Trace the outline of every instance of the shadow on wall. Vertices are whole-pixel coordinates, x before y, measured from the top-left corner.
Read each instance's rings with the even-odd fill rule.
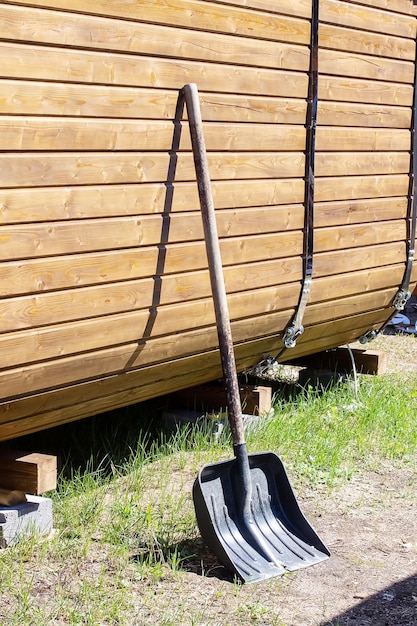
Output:
[[[365,599],[357,605],[329,621],[323,622],[319,626],[417,626],[417,573]]]

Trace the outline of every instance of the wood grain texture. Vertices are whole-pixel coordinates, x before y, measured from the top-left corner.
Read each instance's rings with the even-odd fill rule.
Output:
[[[199,59],[205,62],[226,62],[230,64],[259,66],[305,71],[308,67],[308,49],[297,44],[306,42],[304,33],[308,33],[309,27],[306,22],[299,22],[296,28],[294,18],[276,18],[272,16],[262,24],[258,18],[256,31],[259,35],[261,27],[272,22],[273,36],[268,38],[268,26],[262,33],[264,40],[261,49],[257,38],[232,37],[226,34],[216,34],[202,30],[191,30],[154,24],[87,16],[80,14],[32,9],[25,7],[0,6],[0,36],[2,40],[9,40],[97,50],[104,49],[146,55],[162,56],[194,60]],[[285,19],[289,20],[289,24],[285,23]],[[252,30],[249,25],[248,34]]]
[[[133,119],[173,119],[178,93],[174,90],[159,90],[125,87],[79,85],[68,83],[52,83],[48,82],[0,79],[0,113],[5,115],[82,117],[110,119],[114,118]],[[286,124],[305,124],[306,103],[302,99],[200,92],[201,109],[203,121],[275,123]],[[321,125],[399,128],[410,128],[411,108],[406,106],[392,106],[390,103],[398,90],[398,86],[392,83],[389,87],[376,83],[374,88],[379,90],[378,98],[382,103],[372,101],[378,97],[375,92],[370,98],[371,102],[367,104],[319,100],[318,105],[318,119]],[[370,82],[365,82],[357,92],[358,99],[370,88]],[[349,99],[348,88],[356,86],[349,84],[337,96]],[[385,92],[389,103],[384,105],[383,96]],[[408,95],[405,104],[411,102]],[[331,85],[329,91],[335,90]]]
[[[0,1],[0,342],[2,353],[0,411],[0,441],[220,377],[221,373],[197,188],[186,111],[180,124],[174,122],[179,89],[190,81],[198,84],[238,368],[248,367],[268,354],[276,354],[282,350],[281,335],[295,312],[301,289],[304,245],[305,160],[311,0],[242,0],[113,0],[26,0]],[[405,270],[416,25],[416,9],[409,0],[322,0],[320,4],[319,97],[316,142],[314,258],[313,283],[304,321],[306,329],[291,355],[298,357],[345,343],[385,321]]]
[[[124,185],[120,184],[52,187],[0,189],[0,220],[3,224],[25,222],[58,221],[68,219],[78,219],[133,215],[162,214],[199,210],[198,188],[195,181],[184,183],[176,181],[165,185],[148,183]],[[212,181],[212,190],[216,208],[244,208],[254,206],[264,206],[287,205],[287,211],[297,210],[297,203],[302,203],[304,187],[302,180],[264,180],[252,179],[236,181]]]
[[[309,21],[297,17],[260,11],[252,11],[250,6],[244,7],[218,4],[197,0],[173,0],[168,4],[162,1],[146,0],[108,3],[104,0],[89,3],[88,9],[82,0],[71,0],[71,6],[72,10],[82,14],[91,13],[119,18],[125,18],[139,22],[146,16],[146,21],[161,26],[170,25],[198,30],[202,32],[225,33],[275,41],[289,41],[305,45],[309,44]],[[55,2],[48,1],[47,5],[56,8],[68,9],[68,3],[62,0]],[[108,42],[106,38],[101,46]],[[57,15],[55,23],[60,19]]]
[[[413,16],[390,10],[386,11],[367,6],[365,3],[358,4],[355,2],[336,0],[325,0],[322,5],[321,10],[321,19],[325,22],[346,26],[360,30],[365,30],[404,37],[413,38],[415,34],[415,20]],[[403,5],[412,4],[409,2],[404,2]]]
[[[378,8],[386,9],[409,15],[417,16],[417,7],[412,1],[406,2],[402,0],[356,0],[356,4],[368,6]]]
[[[197,61],[181,61],[177,59],[153,58],[143,57],[132,54],[120,54],[97,51],[76,50],[68,62],[68,49],[12,43],[1,43],[0,48],[0,67],[1,75],[6,78],[32,79],[105,85],[140,87],[147,87],[179,90],[185,84],[196,81],[203,90],[259,95],[259,81],[263,82],[266,95],[305,98],[307,83],[307,74],[294,71],[277,70],[212,63],[208,63],[201,73],[201,63]]]

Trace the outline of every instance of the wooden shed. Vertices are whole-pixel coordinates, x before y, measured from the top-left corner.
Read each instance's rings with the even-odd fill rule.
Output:
[[[241,371],[270,355],[285,361],[350,342],[382,326],[396,310],[393,305],[417,279],[417,269],[413,266],[415,149],[413,143],[417,11],[412,0],[48,0],[0,1],[0,252],[0,440],[8,439],[221,377],[221,370],[194,167],[187,119],[176,119],[177,98],[184,83],[198,84],[238,367]],[[296,331],[301,322],[304,329],[289,348],[282,342],[290,328]]]

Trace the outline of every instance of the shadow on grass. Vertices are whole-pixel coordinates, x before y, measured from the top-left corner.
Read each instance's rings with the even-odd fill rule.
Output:
[[[323,622],[319,626],[416,626],[417,622],[417,574],[402,580],[379,592],[371,596],[345,612],[329,621]]]
[[[1,443],[0,448],[57,455],[58,462],[58,475],[64,479],[71,479],[74,474],[100,473],[103,477],[112,474],[112,468],[120,466],[137,451],[143,455],[155,448],[155,444],[161,440],[161,415],[164,409],[165,398],[157,398],[150,401],[118,409],[66,424]]]
[[[139,563],[147,562],[153,564],[158,561],[166,563],[173,569],[203,577],[214,578],[232,583],[236,583],[236,577],[219,562],[216,557],[206,546],[200,536],[192,539],[187,539],[168,545],[160,545],[145,546],[131,557],[132,561]]]

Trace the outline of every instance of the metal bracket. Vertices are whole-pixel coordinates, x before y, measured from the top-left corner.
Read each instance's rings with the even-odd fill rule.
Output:
[[[297,311],[295,316],[289,326],[285,330],[281,340],[286,348],[291,348],[295,347],[297,339],[301,336],[304,331],[304,327],[302,323],[309,296],[311,289],[312,278],[309,274],[305,279],[303,283],[301,295]]]
[[[411,296],[411,292],[409,291],[410,290],[406,291],[404,289],[400,289],[394,298],[392,305],[394,306],[397,311],[400,311],[404,309],[407,302]]]
[[[362,344],[366,344],[373,340],[374,339],[379,335],[380,331],[376,329],[371,329],[365,333],[359,338],[359,342]]]
[[[292,348],[296,346],[296,341],[301,335],[304,331],[304,327],[302,325],[297,328],[292,325],[286,329],[283,335],[282,340],[286,348]]]

